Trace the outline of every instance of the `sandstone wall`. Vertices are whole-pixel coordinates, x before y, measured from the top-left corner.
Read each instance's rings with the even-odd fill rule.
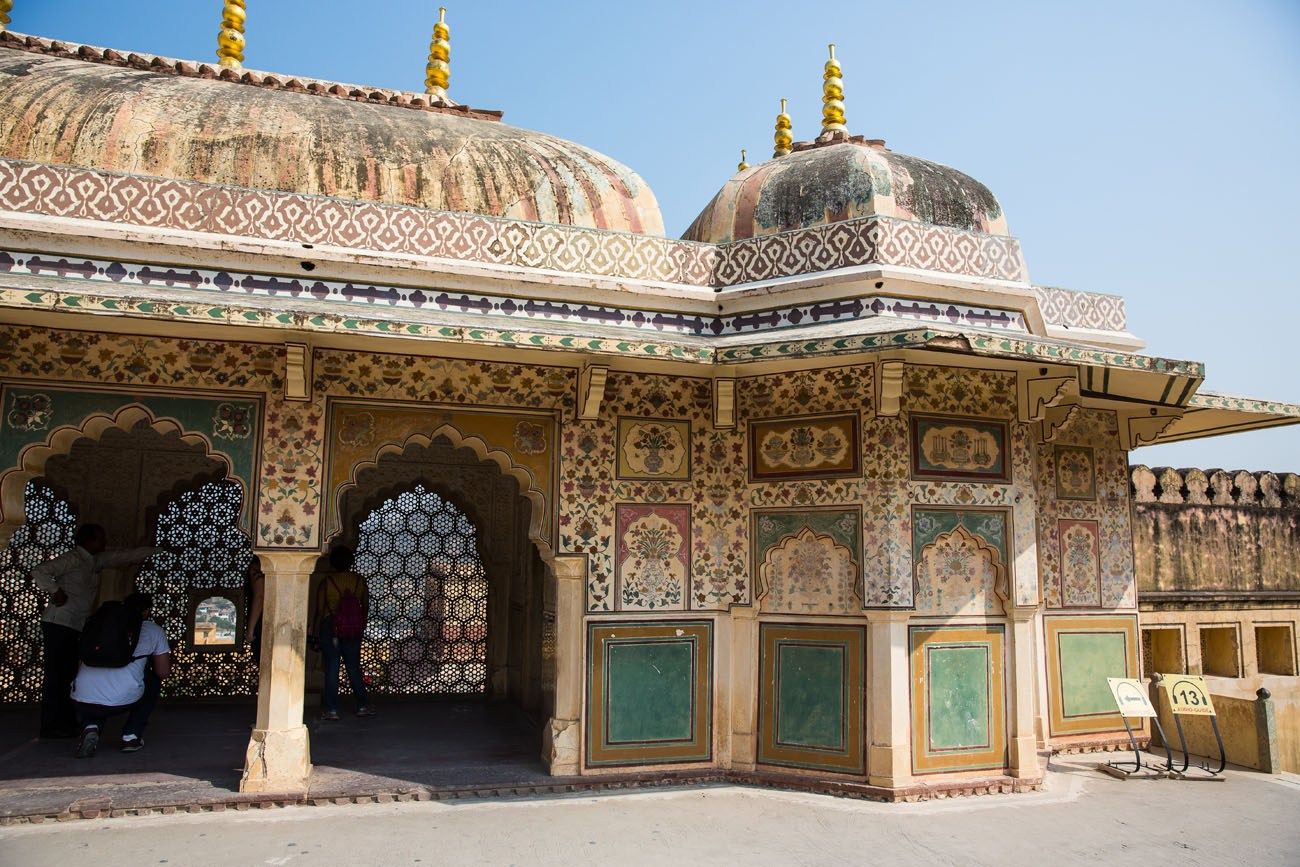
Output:
[[[1261,472],[1135,467],[1131,469],[1134,508],[1135,564],[1139,592],[1200,591],[1252,592],[1300,591],[1300,475]]]

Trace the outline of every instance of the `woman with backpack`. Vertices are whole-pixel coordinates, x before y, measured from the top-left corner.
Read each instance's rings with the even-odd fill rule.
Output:
[[[357,706],[356,715],[363,717],[373,716],[375,712],[369,701],[360,665],[360,652],[368,611],[369,598],[365,580],[352,571],[353,553],[347,546],[337,545],[331,551],[329,557],[331,571],[324,574],[318,588],[316,609],[319,641],[324,671],[321,721],[335,721],[339,719],[339,676],[340,662],[346,672]]]

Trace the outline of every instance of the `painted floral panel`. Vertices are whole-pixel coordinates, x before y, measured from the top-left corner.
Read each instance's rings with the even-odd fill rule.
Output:
[[[1063,605],[1067,607],[1093,607],[1101,605],[1099,524],[1095,520],[1059,520],[1058,525],[1059,553],[1061,566]]]
[[[619,609],[656,610],[685,608],[690,570],[691,510],[688,504],[624,504],[616,504],[616,535],[615,578]]]
[[[619,416],[618,423],[617,478],[633,480],[683,481],[690,480],[691,468],[690,448],[691,440],[691,426],[689,421],[665,420],[650,418],[632,418]]]
[[[1093,449],[1085,446],[1055,445],[1056,495],[1058,499],[1087,500],[1096,499],[1096,469]]]
[[[816,478],[856,477],[861,475],[858,414],[810,416],[752,421],[749,426],[750,476],[752,481],[762,481]]]
[[[1003,577],[1009,568],[1008,547],[1009,534],[1008,513],[1004,510],[978,510],[913,508],[912,545],[915,592],[915,607],[918,613],[952,615],[984,615],[1000,613],[1009,582]]]
[[[1008,426],[1005,421],[911,414],[912,477],[919,480],[932,479],[1007,482],[1011,481],[1011,467],[1007,452]]]
[[[842,614],[854,613],[861,609],[860,562],[862,520],[860,507],[783,510],[754,510],[751,517],[754,574],[760,575],[759,604],[764,612]]]

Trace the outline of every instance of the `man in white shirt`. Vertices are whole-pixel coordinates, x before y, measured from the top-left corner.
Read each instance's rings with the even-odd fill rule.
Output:
[[[79,730],[70,694],[71,686],[77,672],[80,634],[87,619],[93,610],[100,586],[100,571],[105,568],[140,562],[158,552],[158,548],[140,548],[109,552],[105,550],[107,541],[103,526],[87,523],[78,528],[73,549],[35,567],[31,573],[38,589],[51,596],[42,614],[44,662],[40,737],[76,737]]]
[[[160,692],[162,681],[170,675],[171,653],[164,631],[151,620],[152,596],[137,592],[127,597],[122,604],[141,620],[139,635],[130,663],[118,668],[97,667],[81,664],[71,694],[83,727],[76,754],[79,758],[95,755],[106,720],[119,713],[128,713],[122,736],[121,752],[135,752],[143,747],[142,736]]]

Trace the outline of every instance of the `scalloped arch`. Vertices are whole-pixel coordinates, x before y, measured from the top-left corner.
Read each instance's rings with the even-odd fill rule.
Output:
[[[142,422],[148,422],[152,429],[162,435],[178,434],[182,442],[201,447],[207,456],[222,463],[227,469],[226,478],[236,480],[241,486],[245,503],[249,502],[248,482],[233,473],[233,463],[229,456],[217,449],[205,435],[185,430],[178,420],[168,417],[156,417],[148,408],[138,404],[129,404],[112,414],[98,413],[88,416],[79,426],[64,425],[52,430],[44,442],[29,444],[19,452],[17,465],[0,475],[0,520],[6,525],[17,525],[25,519],[24,492],[28,482],[43,475],[48,461],[54,456],[69,454],[73,445],[82,438],[99,441],[108,430],[115,429],[129,432]]]
[[[985,562],[992,571],[992,584],[993,598],[986,598],[982,601],[986,609],[981,612],[928,611],[929,614],[995,614],[995,607],[1004,610],[1010,603],[1010,591],[1008,571],[999,551],[980,536],[972,533],[964,526],[958,525],[950,531],[940,534],[922,549],[921,554],[922,561],[932,551],[942,544],[954,540],[964,548],[974,551],[979,558]],[[921,598],[920,586],[914,589],[916,600]],[[918,601],[917,610],[921,610]]]
[[[804,526],[796,533],[788,533],[766,550],[759,572],[760,584],[754,603],[765,613],[850,614],[861,608],[862,601],[859,563],[853,552],[828,535],[815,532],[812,528]],[[770,597],[778,577],[777,560],[784,557],[793,545],[822,544],[829,543],[831,556],[840,561],[840,571],[845,577],[844,587],[838,588],[828,585],[801,589],[796,586],[783,587],[787,595],[806,606],[802,609],[774,607]],[[827,560],[828,573],[834,574],[836,564]],[[814,578],[827,579],[831,574],[822,574]],[[820,606],[825,610],[815,610],[812,606]]]
[[[497,465],[503,474],[515,480],[520,494],[530,502],[529,538],[536,546],[544,562],[549,566],[553,563],[555,552],[543,531],[548,503],[546,493],[537,487],[537,482],[531,471],[517,464],[508,450],[492,447],[478,435],[466,435],[451,423],[443,423],[430,434],[417,433],[409,436],[401,442],[389,442],[378,448],[370,460],[358,462],[352,468],[348,479],[333,492],[331,507],[333,526],[325,543],[335,539],[342,533],[342,520],[339,511],[344,495],[351,489],[356,487],[361,473],[377,466],[381,458],[388,455],[400,455],[410,446],[428,447],[441,438],[456,448],[469,448],[482,461],[489,461]]]

